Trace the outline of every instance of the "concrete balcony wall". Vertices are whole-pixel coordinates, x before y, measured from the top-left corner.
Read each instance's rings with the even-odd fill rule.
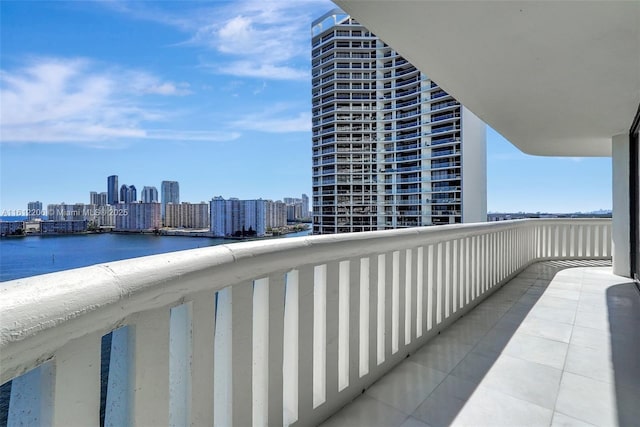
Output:
[[[248,242],[139,258],[6,282],[0,290],[0,383],[13,379],[9,422],[60,425],[97,425],[99,420],[100,384],[100,340],[112,330],[105,425],[315,425],[329,417],[405,358],[533,262],[543,259],[609,259],[611,255],[611,222],[607,220],[570,220],[548,219],[458,225]]]

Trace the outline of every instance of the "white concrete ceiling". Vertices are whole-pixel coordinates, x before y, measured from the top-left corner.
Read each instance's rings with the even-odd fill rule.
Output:
[[[628,132],[640,102],[640,1],[475,1],[333,0],[344,10],[391,46],[521,150],[529,154],[559,156],[608,156],[611,152],[611,136]]]

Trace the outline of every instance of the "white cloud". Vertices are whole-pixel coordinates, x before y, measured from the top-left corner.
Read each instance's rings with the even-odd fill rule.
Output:
[[[236,61],[223,65],[210,67],[219,73],[232,75],[240,77],[247,77],[277,80],[305,80],[309,79],[309,75],[308,71],[294,68],[287,66],[283,66],[265,63],[258,61],[245,60],[243,61]]]
[[[102,3],[115,10],[128,14],[134,18],[148,20],[171,26],[189,34],[189,39],[184,44],[203,46],[222,55],[222,62],[219,58],[203,60],[203,66],[217,73],[244,77],[283,80],[301,80],[308,79],[310,48],[310,24],[314,19],[335,6],[327,0],[268,1],[258,0],[238,0],[232,2],[216,3],[190,3],[190,7],[185,7],[182,12],[162,10],[161,2],[118,2],[106,1]]]
[[[166,96],[183,96],[191,94],[190,85],[185,82],[181,82],[177,83],[169,81],[162,81],[157,77],[145,72],[139,71],[128,71],[121,74],[121,80],[126,88],[138,94],[152,94]]]
[[[286,114],[281,113],[284,107],[280,106],[274,106],[274,108],[267,112],[250,114],[239,120],[233,121],[231,127],[243,130],[251,130],[272,133],[310,132],[311,128],[311,114],[307,112],[303,112]]]
[[[238,4],[234,3],[233,8],[226,10],[222,22],[200,27],[191,41],[206,45],[231,58],[230,63],[223,65],[216,64],[212,67],[216,72],[243,77],[255,77],[264,79],[287,80],[301,80],[308,79],[309,25],[313,17],[306,15],[305,8],[299,4],[286,2],[258,2],[251,1]]]
[[[153,123],[168,120],[173,112],[162,110],[150,103],[149,96],[167,96],[186,95],[190,93],[188,84],[164,81],[158,77],[145,72],[106,66],[81,58],[36,58],[21,69],[0,71],[0,97],[2,101],[0,109],[1,142],[23,142],[46,143],[56,142],[85,143],[97,146],[109,141],[128,139],[215,140],[230,140],[238,137],[236,132],[168,131],[153,130]]]

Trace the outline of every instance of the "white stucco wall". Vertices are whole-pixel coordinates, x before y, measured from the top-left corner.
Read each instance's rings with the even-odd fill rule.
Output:
[[[487,166],[486,151],[486,124],[466,108],[462,106],[462,188],[462,219],[463,223],[480,222],[485,222],[487,217],[487,177],[486,170]]]
[[[613,201],[612,229],[613,265],[614,274],[630,277],[630,235],[629,174],[629,134],[621,134],[612,137],[612,179],[613,187],[612,191]]]

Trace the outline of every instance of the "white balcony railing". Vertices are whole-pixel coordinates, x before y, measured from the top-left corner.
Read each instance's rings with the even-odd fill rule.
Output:
[[[3,283],[0,292],[0,383],[13,379],[9,421],[57,425],[96,425],[99,421],[101,346],[102,336],[113,330],[104,425],[315,425],[345,405],[410,353],[470,309],[530,263],[543,259],[611,258],[611,226],[609,220],[559,220],[553,219],[458,225],[238,243],[121,261]]]

